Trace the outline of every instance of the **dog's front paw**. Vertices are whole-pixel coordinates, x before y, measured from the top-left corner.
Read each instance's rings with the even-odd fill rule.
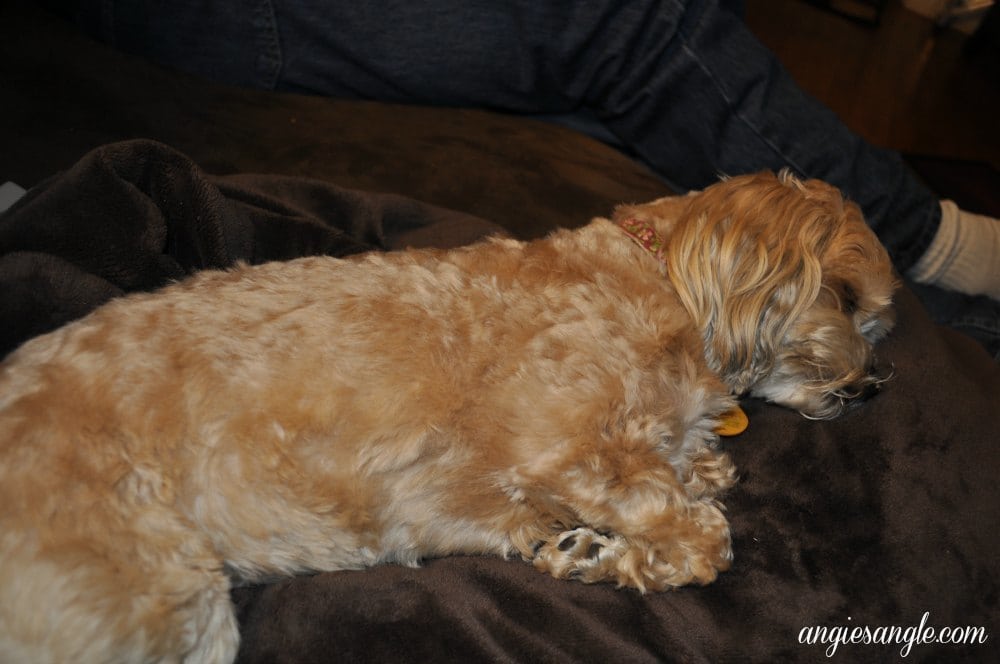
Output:
[[[532,560],[535,567],[556,577],[574,579],[589,583],[607,581],[637,589],[642,592],[663,590],[694,583],[704,585],[715,580],[719,572],[728,569],[733,558],[728,524],[717,506],[709,502],[698,502],[691,506],[684,519],[665,519],[664,523],[641,534],[627,537],[616,534],[602,534],[590,528],[582,527],[560,533],[538,546]]]
[[[560,533],[549,540],[541,543],[534,556],[533,563],[536,568],[558,578],[567,578],[576,579],[589,583],[617,579],[616,563],[626,548],[625,538],[603,535],[589,528],[582,527]]]
[[[730,489],[737,481],[736,469],[728,454],[720,453],[710,450],[705,451],[692,459],[690,472],[684,481],[685,490],[689,496],[698,499],[716,496]]]
[[[690,584],[705,585],[714,581],[719,572],[729,569],[733,558],[729,525],[717,503],[711,500],[694,502],[672,513],[661,513],[656,523],[640,534],[630,539],[629,551],[619,563],[620,572],[627,580],[620,583],[637,587],[641,590],[660,590]]]

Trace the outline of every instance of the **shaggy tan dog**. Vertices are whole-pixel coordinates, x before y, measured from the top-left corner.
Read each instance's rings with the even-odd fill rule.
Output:
[[[730,534],[716,495],[735,482],[730,458],[715,449],[717,420],[744,394],[760,396],[814,417],[830,418],[877,387],[871,345],[891,327],[890,301],[895,284],[889,259],[855,207],[825,184],[765,174],[728,179],[699,194],[617,209],[615,222],[604,219],[530,243],[498,239],[455,250],[371,254],[348,260],[321,257],[202,273],[158,292],[125,297],[12,353],[0,369],[0,658],[16,662],[231,661],[238,637],[229,584],[317,570],[337,570],[458,553],[522,556],[550,574],[652,590],[710,581],[731,562]]]

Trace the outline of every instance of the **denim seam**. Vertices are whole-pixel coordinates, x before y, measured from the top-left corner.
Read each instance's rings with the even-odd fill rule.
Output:
[[[959,317],[948,322],[948,326],[972,329],[984,333],[995,335],[1000,334],[1000,326],[998,326],[997,320],[978,316],[970,316],[966,317]]]
[[[790,158],[769,139],[765,136],[763,132],[741,112],[720,82],[719,78],[690,45],[691,41],[684,28],[684,21],[680,21],[676,32],[681,41],[681,46],[684,51],[693,61],[696,65],[709,79],[729,109],[731,114],[741,122],[765,145],[781,158],[783,162],[788,164],[801,176],[810,177],[809,173],[794,160]]]
[[[276,88],[281,71],[283,62],[282,52],[278,30],[276,15],[271,0],[260,0],[255,6],[253,21],[253,26],[257,32],[256,40],[260,50],[255,61],[256,75],[260,78],[259,83],[263,88],[272,90]]]
[[[99,12],[98,23],[101,39],[109,44],[113,47],[117,47],[115,36],[115,0],[102,0],[99,5]]]

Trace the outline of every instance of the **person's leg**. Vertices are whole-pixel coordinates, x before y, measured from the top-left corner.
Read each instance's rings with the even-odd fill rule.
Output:
[[[978,341],[996,361],[1000,363],[1000,301],[986,296],[973,296],[942,289],[938,287],[908,281],[907,285],[917,296],[935,322],[957,330]]]
[[[848,129],[830,110],[801,90],[770,51],[761,45],[726,0],[634,0],[628,3],[515,0],[430,0],[416,4],[387,1],[365,3],[365,9],[332,10],[325,3],[318,18],[302,10],[301,0],[275,0],[276,20],[285,50],[279,87],[344,96],[455,105],[483,106],[508,111],[571,117],[569,124],[609,141],[643,160],[678,189],[701,189],[721,175],[788,167],[800,176],[823,179],[841,188],[863,208],[867,219],[889,251],[899,272],[926,280],[931,270],[913,271],[937,238],[942,209],[938,198],[918,181],[897,153],[873,146]],[[935,265],[933,280],[974,293],[996,293],[1000,287],[1000,260],[980,248],[1000,244],[1000,223],[983,221],[962,237],[981,237],[976,249],[954,243],[933,253],[958,254],[982,274],[972,281],[953,278],[955,267]]]
[[[587,112],[601,121],[620,143],[681,190],[701,189],[723,174],[737,174],[763,169],[790,168],[800,176],[821,178],[840,187],[862,207],[902,273],[911,268],[933,240],[940,214],[937,198],[912,176],[897,153],[875,148],[850,131],[827,108],[801,91],[770,51],[760,45],[740,18],[714,1],[577,2],[497,1],[371,2],[344,10],[324,10],[321,18],[286,15],[285,5],[300,7],[302,3],[276,0],[276,15],[285,57],[279,86],[334,95],[457,105],[475,105],[529,113]]]
[[[271,0],[40,0],[41,4],[74,21],[94,37],[123,51],[140,55],[156,62],[221,82],[252,87],[273,88],[279,74],[281,53]]]
[[[107,2],[88,1],[90,21],[98,33],[125,50],[140,51],[161,62],[231,82],[335,96],[406,102],[475,106],[532,114],[586,112],[601,121],[622,144],[680,189],[701,189],[722,175],[788,167],[801,176],[822,178],[844,189],[863,209],[902,273],[916,262],[933,239],[940,216],[936,198],[912,177],[896,153],[874,148],[844,127],[831,111],[801,91],[771,53],[757,42],[741,19],[714,0],[663,0],[590,2],[521,0],[427,0],[417,3],[395,0],[340,3],[327,0],[174,0],[170,2],[119,2],[109,11]]]
[[[757,41],[740,17],[711,0],[685,2],[679,25],[669,41],[670,56],[640,62],[637,68],[621,71],[613,95],[603,101],[602,115],[607,125],[653,167],[686,188],[697,188],[717,174],[737,174],[766,168],[774,170],[787,167],[800,176],[825,180],[839,187],[864,210],[866,218],[886,246],[899,272],[904,273],[921,257],[935,236],[940,216],[937,197],[915,178],[897,153],[872,146],[850,130],[830,110],[800,89],[774,55]]]

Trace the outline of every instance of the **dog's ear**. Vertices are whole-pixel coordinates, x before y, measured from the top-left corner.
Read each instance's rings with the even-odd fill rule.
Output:
[[[708,362],[737,393],[745,391],[772,368],[777,347],[783,342],[792,323],[815,301],[822,285],[822,259],[841,225],[843,202],[813,199],[809,191],[798,181],[767,174],[728,179],[687,200],[689,206],[674,225],[668,245],[667,270],[678,294],[702,331]]]

